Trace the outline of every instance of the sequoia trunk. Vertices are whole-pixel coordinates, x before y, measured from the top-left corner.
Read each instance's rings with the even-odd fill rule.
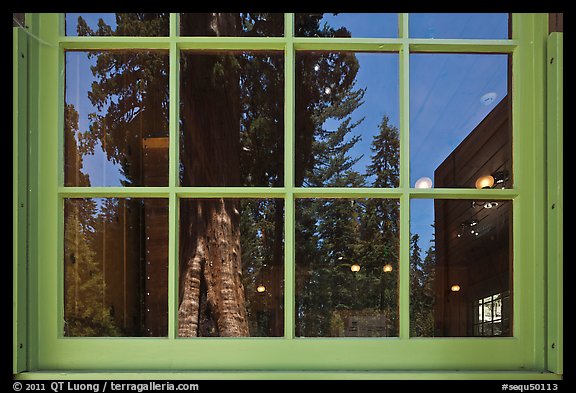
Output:
[[[189,239],[181,254],[185,262],[182,271],[181,290],[182,298],[179,310],[179,336],[187,337],[202,336],[248,336],[248,327],[246,314],[244,292],[241,278],[242,272],[241,263],[238,200],[220,198],[215,200],[194,200],[181,202],[189,220],[186,235]]]
[[[182,199],[180,206],[180,303],[178,312],[179,336],[249,336],[241,266],[239,200],[219,197],[219,199]],[[181,180],[183,186],[219,187],[240,185],[240,116],[239,73],[233,55],[214,54],[184,53],[182,57],[181,106],[182,132],[181,145]],[[235,28],[236,22],[232,15],[214,14],[212,20],[207,20],[206,28],[211,29],[218,35]]]

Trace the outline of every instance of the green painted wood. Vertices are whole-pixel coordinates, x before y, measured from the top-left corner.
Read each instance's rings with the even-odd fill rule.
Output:
[[[28,60],[27,37],[22,28],[16,27],[12,30],[13,40],[13,120],[12,143],[12,264],[12,313],[13,317],[12,332],[12,347],[13,361],[12,372],[16,373],[26,370],[28,346],[27,333],[27,273],[28,211],[29,207],[28,198],[28,164],[27,153],[28,149],[27,132],[28,127],[27,118],[27,64]]]
[[[563,33],[556,32],[549,35],[547,43],[547,160],[548,164],[547,173],[548,182],[547,189],[548,250],[547,255],[548,292],[547,313],[547,352],[548,369],[559,374],[563,374],[563,312],[564,308],[563,301],[563,182],[563,69]]]
[[[116,383],[128,383],[132,380],[154,380],[163,381],[178,380],[184,383],[198,384],[198,390],[203,389],[202,380],[345,380],[487,380],[520,381],[524,380],[547,381],[534,383],[542,390],[556,390],[561,389],[559,384],[553,383],[561,378],[557,374],[543,372],[513,371],[427,371],[420,372],[408,371],[337,371],[339,372],[299,370],[297,371],[281,371],[277,372],[255,371],[196,372],[187,371],[165,372],[121,372],[109,371],[100,373],[90,372],[43,372],[23,373],[17,376],[18,380],[26,381],[43,380],[112,380]],[[195,390],[192,386],[189,390]],[[108,385],[109,390],[112,385]]]
[[[32,14],[31,21],[33,31],[42,41],[31,44],[30,82],[37,93],[30,107],[30,121],[33,137],[30,163],[35,192],[30,211],[31,219],[30,342],[36,347],[28,354],[29,370],[91,370],[92,375],[116,375],[109,370],[130,371],[130,375],[141,375],[137,370],[161,370],[166,377],[176,370],[198,370],[209,376],[213,370],[234,371],[270,370],[241,375],[263,376],[300,375],[300,370],[318,371],[309,375],[331,378],[337,376],[329,370],[347,371],[351,377],[411,376],[415,378],[432,375],[462,377],[474,375],[513,377],[521,375],[558,377],[553,374],[539,374],[545,368],[546,314],[544,269],[546,234],[544,223],[546,219],[545,112],[544,90],[546,14],[515,14],[513,40],[416,40],[407,38],[408,14],[399,15],[400,39],[294,39],[292,29],[293,15],[286,14],[285,36],[277,38],[254,38],[178,37],[178,14],[171,14],[169,37],[62,37],[62,18],[57,14]],[[276,197],[285,199],[285,338],[212,338],[178,339],[176,335],[177,300],[178,198]],[[153,197],[169,199],[169,314],[171,319],[168,338],[62,338],[62,207],[63,197]],[[294,253],[294,199],[305,197],[370,197],[399,198],[401,206],[400,297],[400,338],[294,338],[295,288]],[[168,187],[62,187],[62,177],[63,51],[91,49],[162,49],[170,52],[170,179]],[[283,50],[285,54],[285,186],[278,188],[198,188],[178,186],[178,51],[186,49],[249,50]],[[294,187],[294,55],[296,50],[327,50],[394,51],[400,53],[400,81],[401,185],[394,189],[319,189]],[[483,198],[512,200],[514,204],[514,338],[409,338],[409,207],[411,198]],[[514,189],[503,190],[447,189],[412,189],[409,184],[409,50],[461,53],[476,52],[512,53],[513,59]],[[58,373],[33,374],[20,376],[54,376]]]

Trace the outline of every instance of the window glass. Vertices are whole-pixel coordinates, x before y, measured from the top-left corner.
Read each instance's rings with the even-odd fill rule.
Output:
[[[512,304],[510,300],[512,291],[512,202],[504,200],[476,200],[412,199],[410,208],[410,336],[512,336]]]
[[[317,337],[381,337],[398,336],[399,201],[394,199],[318,199],[297,199],[296,207],[296,336]]]
[[[284,165],[284,60],[282,52],[200,52],[184,51],[181,56],[180,105],[180,181],[182,186],[282,186]]]
[[[374,187],[387,188],[398,187],[399,177],[399,93],[398,54],[339,52],[301,52],[296,54],[296,159],[295,166],[296,172],[295,185],[305,187]]]
[[[178,317],[178,337],[214,337],[247,336],[258,337],[283,336],[284,312],[284,242],[283,238],[284,216],[284,199],[239,199],[222,198],[218,199],[182,199],[180,205],[180,291]]]
[[[509,92],[509,56],[504,54],[411,54],[410,59],[410,178],[412,187],[419,187],[423,179],[432,180],[432,187],[461,188],[487,187],[512,188],[511,98]],[[492,177],[487,185],[480,180],[486,177]]]
[[[180,16],[181,36],[231,36],[254,37],[276,37],[284,35],[284,15],[281,13],[182,13]]]
[[[168,53],[160,51],[67,51],[65,55],[66,65],[65,110],[64,123],[65,147],[64,182],[66,186],[167,186],[168,180]]]
[[[398,36],[398,19],[397,14],[391,13],[295,13],[295,36],[300,37],[339,37],[382,38],[393,38]]]
[[[89,336],[107,337],[112,336],[167,336],[168,322],[167,314],[168,306],[167,275],[168,261],[168,201],[163,199],[107,198],[87,198],[83,199],[64,199],[64,335],[72,337]]]
[[[411,38],[421,38],[432,39],[436,38],[457,39],[509,39],[509,14],[505,13],[411,13],[409,16],[409,34]]]
[[[67,13],[65,19],[67,36],[169,36],[169,13]]]
[[[64,186],[84,189],[59,188],[64,232],[56,235],[63,246],[63,290],[57,307],[64,309],[63,333],[64,337],[167,337],[169,324],[179,340],[195,337],[284,337],[400,337],[399,319],[409,320],[409,337],[513,337],[513,200],[520,192],[495,193],[499,199],[488,199],[492,193],[466,190],[419,192],[412,188],[512,188],[512,138],[511,55],[507,53],[460,53],[463,43],[444,40],[427,49],[444,53],[409,53],[408,65],[399,58],[403,49],[392,44],[376,50],[378,44],[399,35],[398,14],[294,13],[294,62],[285,81],[285,51],[250,49],[268,41],[251,37],[284,37],[284,13],[181,13],[170,23],[169,14],[66,14],[66,36],[92,36],[88,39],[61,39],[64,49]],[[510,27],[508,14],[409,14],[409,37],[426,51],[425,39],[508,39]],[[97,39],[102,36],[121,36],[122,45],[144,42],[131,37],[169,36],[170,31],[180,37],[148,39],[168,49],[93,49],[102,47],[117,48],[118,40]],[[403,143],[408,184],[400,188],[400,97],[409,98]],[[176,150],[169,183],[169,128],[176,126]],[[168,275],[168,236],[177,248],[175,273]],[[400,200],[410,201],[403,214],[409,226],[400,246]],[[169,119],[169,99],[177,100],[176,118]],[[284,209],[286,197],[294,204],[287,222]],[[177,87],[169,86],[169,69],[175,70]],[[294,332],[284,331],[285,317],[294,322]],[[408,285],[400,309],[400,281]],[[130,187],[144,188],[119,190],[88,187]],[[284,142],[293,138],[294,146],[285,151]],[[270,47],[293,41],[274,39]],[[285,262],[285,246],[294,259]],[[294,176],[285,184],[284,169]],[[400,65],[407,83],[400,84]],[[508,51],[499,42],[495,52]],[[285,283],[285,269],[294,269]],[[319,50],[319,41],[332,44]],[[400,262],[400,248],[408,252]]]

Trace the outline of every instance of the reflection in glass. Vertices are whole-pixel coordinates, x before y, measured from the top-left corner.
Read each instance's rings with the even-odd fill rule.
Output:
[[[399,201],[394,199],[297,199],[296,207],[296,335],[311,337],[386,337],[398,335]]]
[[[181,36],[225,36],[258,37],[279,37],[284,35],[284,13],[182,13],[180,16]]]
[[[295,36],[300,37],[344,37],[367,38],[393,38],[398,36],[398,16],[394,13],[295,13]]]
[[[163,199],[103,198],[64,199],[64,335],[72,337],[144,336],[167,337],[168,281],[168,201]]]
[[[510,301],[509,292],[505,291],[476,300],[473,305],[473,311],[475,318],[473,327],[474,331],[474,336],[500,336],[510,331]]]
[[[283,336],[284,312],[284,250],[283,245],[284,199],[221,199],[182,199],[180,205],[180,273],[178,327],[178,337]]]
[[[168,186],[168,53],[159,51],[69,51],[65,53],[66,67],[65,114],[64,126],[65,144],[65,161],[64,182],[66,186]]]
[[[398,90],[398,54],[339,52],[296,52],[296,151],[295,186],[312,187],[374,187],[387,188],[398,187],[399,171]]]
[[[493,187],[512,188],[511,99],[509,92],[509,56],[489,54],[411,54],[410,62],[410,183],[413,188],[418,178],[431,177],[435,188],[475,188],[478,178],[489,175],[500,179]]]
[[[181,54],[181,90],[180,182],[184,186],[282,186],[284,165],[284,61],[282,52],[196,52],[186,51]]]
[[[65,19],[67,36],[169,36],[169,13],[67,13]]]
[[[509,39],[509,14],[505,13],[409,13],[409,35],[411,38],[444,39]]]
[[[474,200],[412,199],[410,209],[410,336],[512,336],[512,213],[512,201]]]

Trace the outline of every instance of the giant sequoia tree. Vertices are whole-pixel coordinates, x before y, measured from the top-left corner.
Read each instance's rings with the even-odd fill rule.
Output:
[[[282,53],[216,51],[208,52],[183,51],[180,56],[179,185],[197,187],[280,186],[284,185],[284,59]],[[282,335],[282,322],[277,317],[273,327],[263,328],[253,318],[271,318],[252,315],[249,306],[259,300],[251,295],[257,279],[266,268],[281,272],[283,251],[283,199],[249,201],[232,198],[184,199],[180,199],[179,284],[178,335],[186,337],[208,336]],[[397,261],[398,207],[390,200],[302,200],[298,200],[296,260],[309,274],[297,275],[299,335],[328,335],[340,328],[338,318],[329,311],[348,308],[380,310],[395,326],[397,318],[397,279],[379,273],[367,275],[355,290],[341,291],[338,287],[353,288],[349,271],[342,270],[342,257],[357,258],[375,266],[383,260]],[[311,52],[296,55],[296,117],[295,186],[396,187],[398,182],[398,133],[385,116],[373,144],[371,164],[363,174],[354,167],[360,158],[350,155],[360,136],[356,133],[363,120],[353,121],[352,114],[362,104],[365,90],[355,84],[360,64],[353,52]],[[98,112],[91,115],[90,132],[77,132],[79,151],[89,154],[99,144],[109,160],[120,166],[125,185],[147,185],[143,165],[143,138],[168,137],[168,55],[161,51],[104,51],[89,54],[96,57],[89,99]],[[181,33],[192,35],[233,36],[261,36],[282,34],[277,22],[283,18],[273,14],[231,14],[219,13],[181,17]],[[78,35],[168,35],[167,14],[117,14],[115,31],[101,20],[94,31],[80,17],[78,25]],[[298,20],[296,28],[298,35],[327,37],[349,35],[345,28],[335,30],[321,22],[322,13]],[[273,291],[282,291],[282,278],[275,274]],[[276,300],[277,313],[282,314],[282,302]],[[329,128],[330,119],[338,123],[338,127]],[[396,330],[392,326],[387,334],[394,335]],[[75,115],[70,107],[66,118]]]

